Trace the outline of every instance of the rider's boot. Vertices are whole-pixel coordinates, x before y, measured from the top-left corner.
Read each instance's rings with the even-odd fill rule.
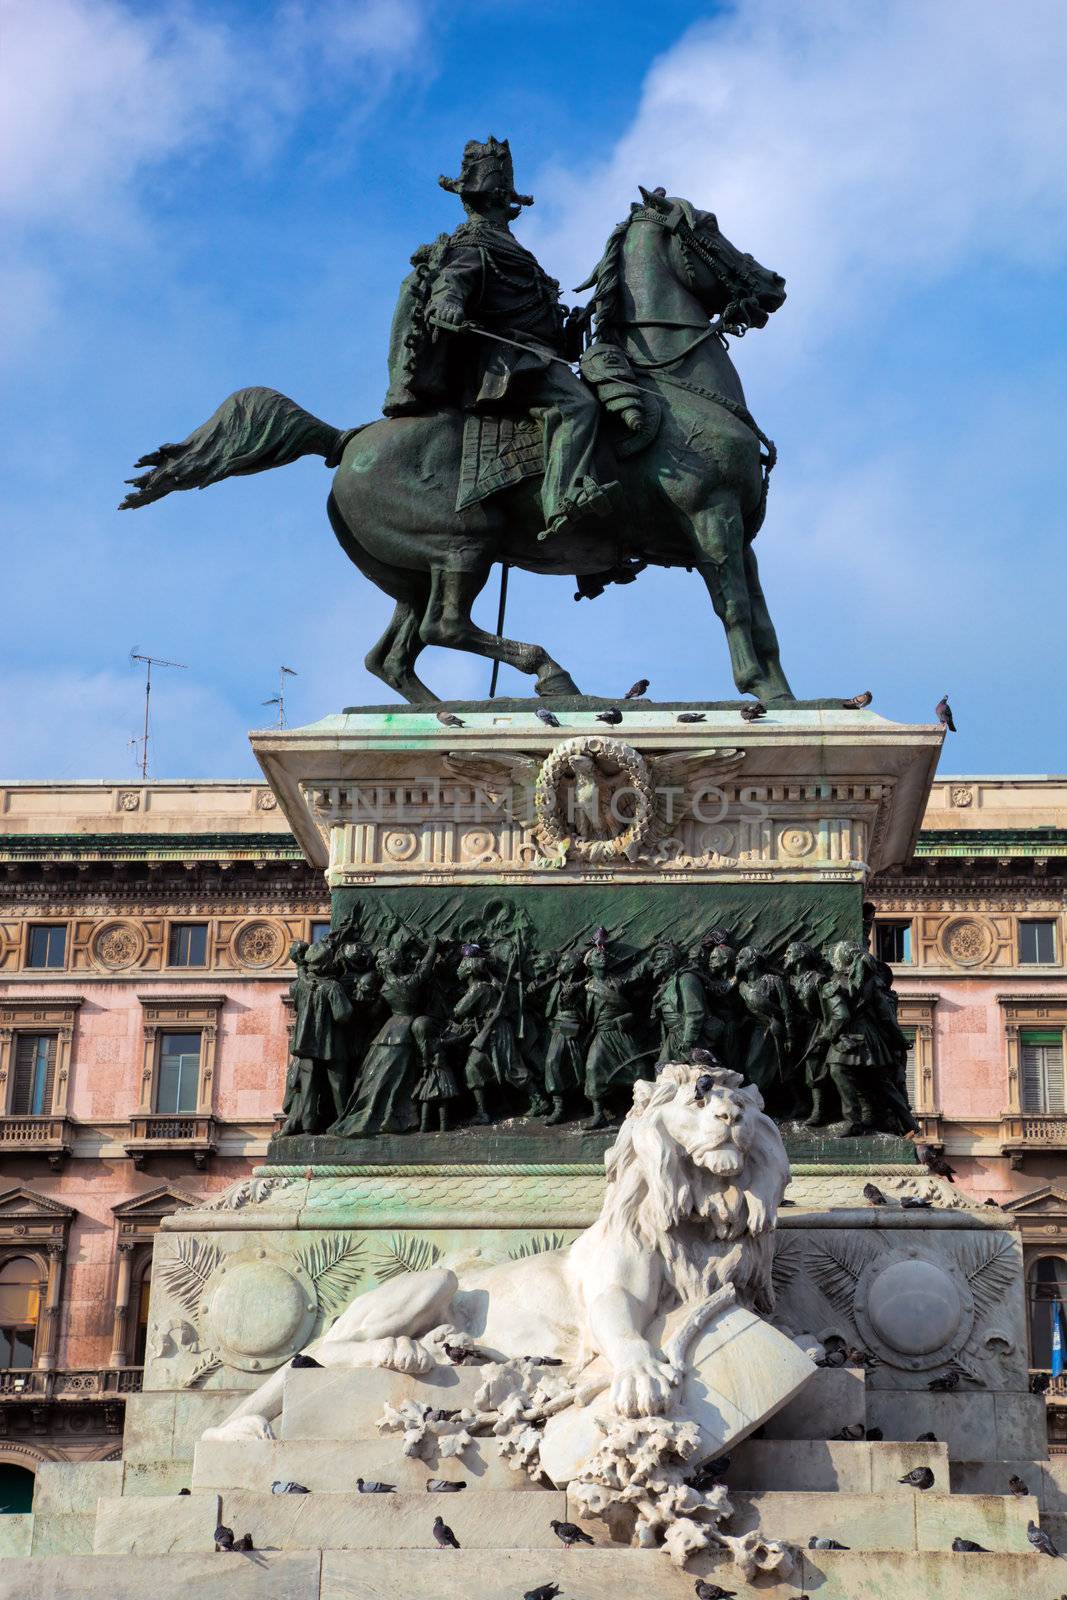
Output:
[[[545,1119],[546,1125],[554,1125],[562,1123],[565,1119],[565,1110],[563,1097],[559,1095],[552,1095],[552,1108],[551,1112]]]
[[[432,1107],[430,1102],[423,1102],[420,1111],[420,1133],[426,1133],[431,1131],[431,1119]]]
[[[608,518],[617,511],[622,486],[616,479],[602,485],[590,476],[579,478],[572,489],[564,498],[557,512],[550,518],[546,527],[538,536],[539,543],[576,528],[588,517]]]

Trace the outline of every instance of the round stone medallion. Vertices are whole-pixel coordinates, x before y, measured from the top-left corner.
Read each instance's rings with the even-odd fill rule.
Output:
[[[98,964],[109,970],[122,970],[135,965],[143,953],[145,941],[141,932],[134,924],[123,922],[113,922],[100,929],[95,935],[92,948],[94,957]]]
[[[419,847],[419,840],[416,834],[409,829],[393,828],[383,831],[381,842],[383,854],[389,859],[395,861],[408,861],[417,855]]]
[[[992,953],[994,938],[991,929],[984,923],[971,918],[960,918],[951,922],[944,930],[941,937],[942,946],[949,961],[957,965],[972,966],[986,962]]]
[[[314,1326],[319,1308],[314,1284],[297,1262],[270,1257],[264,1250],[249,1249],[228,1257],[216,1270],[207,1284],[201,1310],[213,1346],[223,1361],[242,1370],[254,1371],[276,1367],[304,1346]]]
[[[783,854],[796,858],[801,858],[809,854],[814,850],[816,842],[813,832],[809,829],[797,826],[792,826],[784,829],[780,836],[780,846]]]
[[[244,966],[258,968],[270,966],[280,960],[285,948],[284,934],[280,928],[268,921],[253,921],[240,928],[235,936],[234,947],[239,962]]]
[[[965,1277],[952,1262],[941,1263],[895,1253],[878,1258],[865,1269],[856,1290],[855,1319],[867,1346],[889,1366],[923,1371],[946,1363],[964,1347],[974,1325],[974,1301]]]

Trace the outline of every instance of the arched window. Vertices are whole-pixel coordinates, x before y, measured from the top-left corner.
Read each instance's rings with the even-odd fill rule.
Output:
[[[32,1368],[40,1302],[40,1272],[34,1262],[24,1256],[7,1259],[0,1269],[0,1368],[25,1370]]]
[[[146,1358],[149,1306],[151,1283],[151,1258],[141,1276],[136,1303],[136,1315],[133,1333],[133,1349],[131,1357],[131,1365],[143,1366]]]
[[[0,1466],[0,1514],[13,1514],[29,1512],[32,1506],[35,1480],[35,1474],[28,1469],[14,1463],[2,1462]]]
[[[1051,1345],[1054,1308],[1058,1306],[1062,1317],[1067,1296],[1067,1261],[1057,1256],[1042,1256],[1032,1263],[1029,1274],[1028,1287],[1031,1364],[1036,1369],[1051,1370]],[[1064,1322],[1064,1337],[1067,1338],[1067,1322]]]

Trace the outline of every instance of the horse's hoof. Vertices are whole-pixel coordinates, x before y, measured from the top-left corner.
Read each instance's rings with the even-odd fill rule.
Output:
[[[535,693],[541,697],[558,697],[568,695],[580,695],[580,691],[569,674],[561,668],[555,668],[543,676],[539,676],[535,684]]]

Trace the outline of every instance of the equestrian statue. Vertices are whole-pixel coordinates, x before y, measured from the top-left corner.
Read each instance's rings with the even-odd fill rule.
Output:
[[[510,226],[532,197],[516,193],[508,141],[468,142],[458,177],[439,181],[462,202],[466,218],[454,232],[416,250],[392,322],[385,418],[350,429],[336,429],[269,388],[240,389],[181,444],[165,444],[141,459],[122,509],[141,507],[165,495],[318,455],[336,470],[327,515],[349,560],[396,601],[390,624],[366,658],[366,668],[412,704],[438,700],[414,669],[425,645],[469,651],[533,676],[539,696],[577,695],[571,675],[542,646],[488,633],[470,615],[494,565],[577,578],[576,599],[598,597],[609,583],[629,583],[649,564],[699,571],[726,633],[735,687],[770,706],[793,704],[752,547],[763,518],[775,448],[750,415],[726,339],[763,326],[785,300],[784,281],[728,242],[713,215],[659,189],[641,191],[581,290],[593,291],[588,305],[567,310],[557,284],[515,237]]]

